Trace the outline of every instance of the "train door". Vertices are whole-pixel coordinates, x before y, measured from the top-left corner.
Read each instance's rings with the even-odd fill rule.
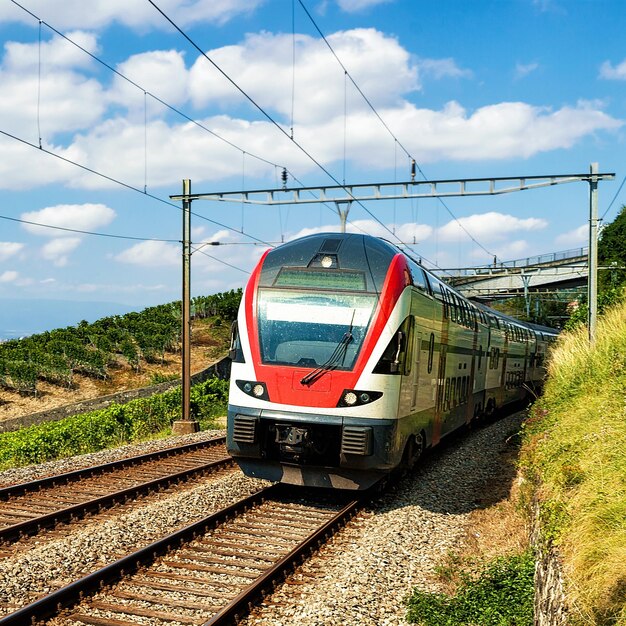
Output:
[[[416,332],[414,340],[413,361],[411,371],[411,413],[413,413],[417,410],[419,393],[420,375],[419,369],[420,361],[420,355],[422,344],[422,333]]]
[[[437,383],[437,391],[435,413],[432,436],[432,444],[434,445],[438,443],[441,437],[442,420],[445,410],[445,397],[444,393],[446,378],[447,345],[442,343],[440,349],[438,370]]]

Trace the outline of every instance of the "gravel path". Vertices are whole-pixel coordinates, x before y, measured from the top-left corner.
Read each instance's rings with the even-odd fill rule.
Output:
[[[303,566],[242,624],[276,626],[330,626],[348,624],[363,626],[405,625],[403,600],[415,585],[427,590],[438,590],[433,571],[448,551],[458,548],[467,528],[469,513],[481,505],[476,504],[484,494],[484,484],[502,474],[501,450],[506,447],[506,438],[518,430],[522,415],[516,414],[453,441],[427,458],[418,469],[351,523],[313,558]],[[236,500],[266,484],[237,474],[208,480],[176,495],[167,494],[159,501],[110,518],[105,522],[82,526],[69,535],[0,561],[0,616],[118,557],[129,549],[144,545],[170,531]],[[17,470],[0,475],[0,479],[19,482],[38,472],[70,471],[73,462],[86,463],[103,462],[101,455],[138,454],[146,450],[128,446],[122,451],[109,451],[62,462],[63,471],[55,464]],[[156,444],[173,445],[171,439]],[[182,439],[206,436],[202,433]]]

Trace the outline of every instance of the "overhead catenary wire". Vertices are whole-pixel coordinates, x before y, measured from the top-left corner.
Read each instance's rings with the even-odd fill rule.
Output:
[[[339,186],[343,187],[348,195],[385,230],[391,234],[395,239],[396,237],[392,230],[370,211],[361,201],[354,197],[349,188],[341,184],[339,180],[317,159],[303,146],[284,129],[269,113],[214,61],[208,55],[187,33],[152,0],[147,0],[177,32],[204,58],[249,102],[282,134],[286,137],[308,158],[322,171]]]
[[[419,165],[408,150],[396,136],[376,109],[370,100],[362,90],[351,75],[320,28],[315,20],[304,4],[303,0],[298,0],[300,5],[316,30],[343,70],[347,79],[349,79],[371,110],[397,144],[411,161],[417,168],[424,180],[428,179]],[[437,198],[440,203],[470,239],[479,247],[490,256],[494,256],[492,253],[473,237],[451,210],[448,206],[441,198]]]
[[[111,233],[104,233],[71,228],[52,225],[23,219],[15,218],[3,215],[0,215],[0,219],[14,222],[49,229],[80,234],[110,238],[139,241],[149,241],[169,243],[179,243],[181,240],[170,239],[152,238],[123,235],[119,235]]]
[[[181,110],[165,101],[153,93],[147,90],[120,71],[90,51],[67,35],[39,17],[16,0],[10,0],[13,4],[38,21],[39,25],[39,36],[41,40],[41,26],[44,25],[57,35],[75,47],[95,61],[137,89],[144,94],[144,155],[145,159],[144,168],[144,193],[149,196],[147,190],[147,96],[151,96],[158,103],[222,142],[258,161],[282,170],[289,173],[294,181],[302,185],[298,177],[285,166],[277,164],[258,155],[245,150],[233,142],[220,135],[197,120],[193,119]],[[233,231],[237,231],[214,220],[206,218],[202,215],[191,212],[192,215]],[[39,130],[39,147],[42,148],[41,134]],[[333,211],[332,207],[324,203],[328,210]],[[245,232],[241,232],[244,236],[254,238]],[[295,4],[293,18],[295,21]],[[295,37],[295,22],[294,24],[294,39]],[[293,54],[295,55],[295,40]],[[41,72],[41,63],[39,70]]]
[[[4,136],[36,149],[69,164],[102,178],[113,183],[152,199],[163,204],[174,208],[180,211],[181,207],[170,201],[150,193],[103,173],[58,154],[44,147],[40,148],[35,144],[25,139],[8,132],[0,129],[0,135]],[[242,233],[236,229],[222,223],[199,214],[192,213],[195,217],[211,223],[238,234],[241,234],[262,244],[272,245],[248,233]]]
[[[607,208],[602,215],[599,221],[603,221],[606,215],[613,205],[615,201],[619,195],[622,189],[622,188],[626,182],[626,175],[625,175],[619,187]]]
[[[57,35],[75,47],[113,73],[133,86],[145,95],[150,97],[160,104],[213,136],[228,145],[239,151],[245,151],[241,147],[212,130],[197,120],[193,119],[181,110],[165,101],[155,94],[146,89],[114,67],[88,50],[70,37],[44,20],[15,0],[9,0],[15,5],[32,17],[38,21],[40,25],[44,25]],[[259,161],[272,166],[283,167],[258,155],[248,152],[248,155]]]

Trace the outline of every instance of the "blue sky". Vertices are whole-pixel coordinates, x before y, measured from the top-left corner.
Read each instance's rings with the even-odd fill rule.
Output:
[[[608,209],[626,172],[623,155],[626,126],[626,47],[623,40],[626,6],[621,0],[491,0],[426,2],[414,0],[154,0],[157,5],[278,124],[337,179],[351,183],[390,182],[409,179],[411,154],[429,179],[583,173],[596,161],[602,171],[616,172],[616,181],[600,184],[600,215]],[[0,298],[38,298],[114,302],[140,307],[180,298],[180,209],[167,203],[170,195],[180,193],[183,178],[191,178],[193,193],[277,187],[283,165],[304,185],[332,185],[331,178],[244,98],[147,0],[68,0],[62,3],[45,0],[1,1],[0,122],[0,216],[55,226],[140,239],[98,237],[0,219]],[[446,268],[524,257],[587,245],[588,185],[577,183],[543,190],[493,197],[448,199],[445,208],[434,200],[370,203],[352,208],[349,228],[411,243],[415,254]],[[194,201],[191,232],[194,248],[213,240],[225,245],[203,248],[192,257],[192,293],[205,294],[242,286],[266,242],[276,242],[317,230],[339,229],[333,206],[264,207]],[[316,30],[320,28],[340,60],[386,124],[386,129],[360,96]],[[38,149],[39,137],[43,148],[135,189],[89,173]],[[50,26],[135,83],[126,81],[51,30]],[[611,221],[626,198],[626,190],[618,194],[604,219]]]

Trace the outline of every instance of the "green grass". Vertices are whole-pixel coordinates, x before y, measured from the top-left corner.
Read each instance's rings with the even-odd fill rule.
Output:
[[[599,320],[596,343],[590,347],[585,327],[563,334],[552,353],[547,384],[543,396],[533,408],[532,417],[525,425],[525,441],[522,451],[522,466],[538,497],[543,539],[557,545],[562,556],[567,595],[573,604],[572,623],[593,626],[626,626],[626,305],[622,304],[611,310]]]
[[[416,589],[407,601],[407,621],[424,626],[532,626],[533,622],[534,572],[534,556],[528,551],[521,555],[498,558],[484,568],[476,578],[464,574],[454,596],[438,593],[428,593]]]
[[[179,387],[150,397],[134,400],[122,405],[114,404],[105,409],[28,427],[17,431],[0,434],[0,470],[91,452],[128,443],[157,438],[171,433],[171,423],[180,418],[181,402],[181,389]],[[190,406],[192,417],[198,419],[203,430],[213,427],[215,417],[225,414],[228,394],[228,382],[212,378],[191,388]]]

